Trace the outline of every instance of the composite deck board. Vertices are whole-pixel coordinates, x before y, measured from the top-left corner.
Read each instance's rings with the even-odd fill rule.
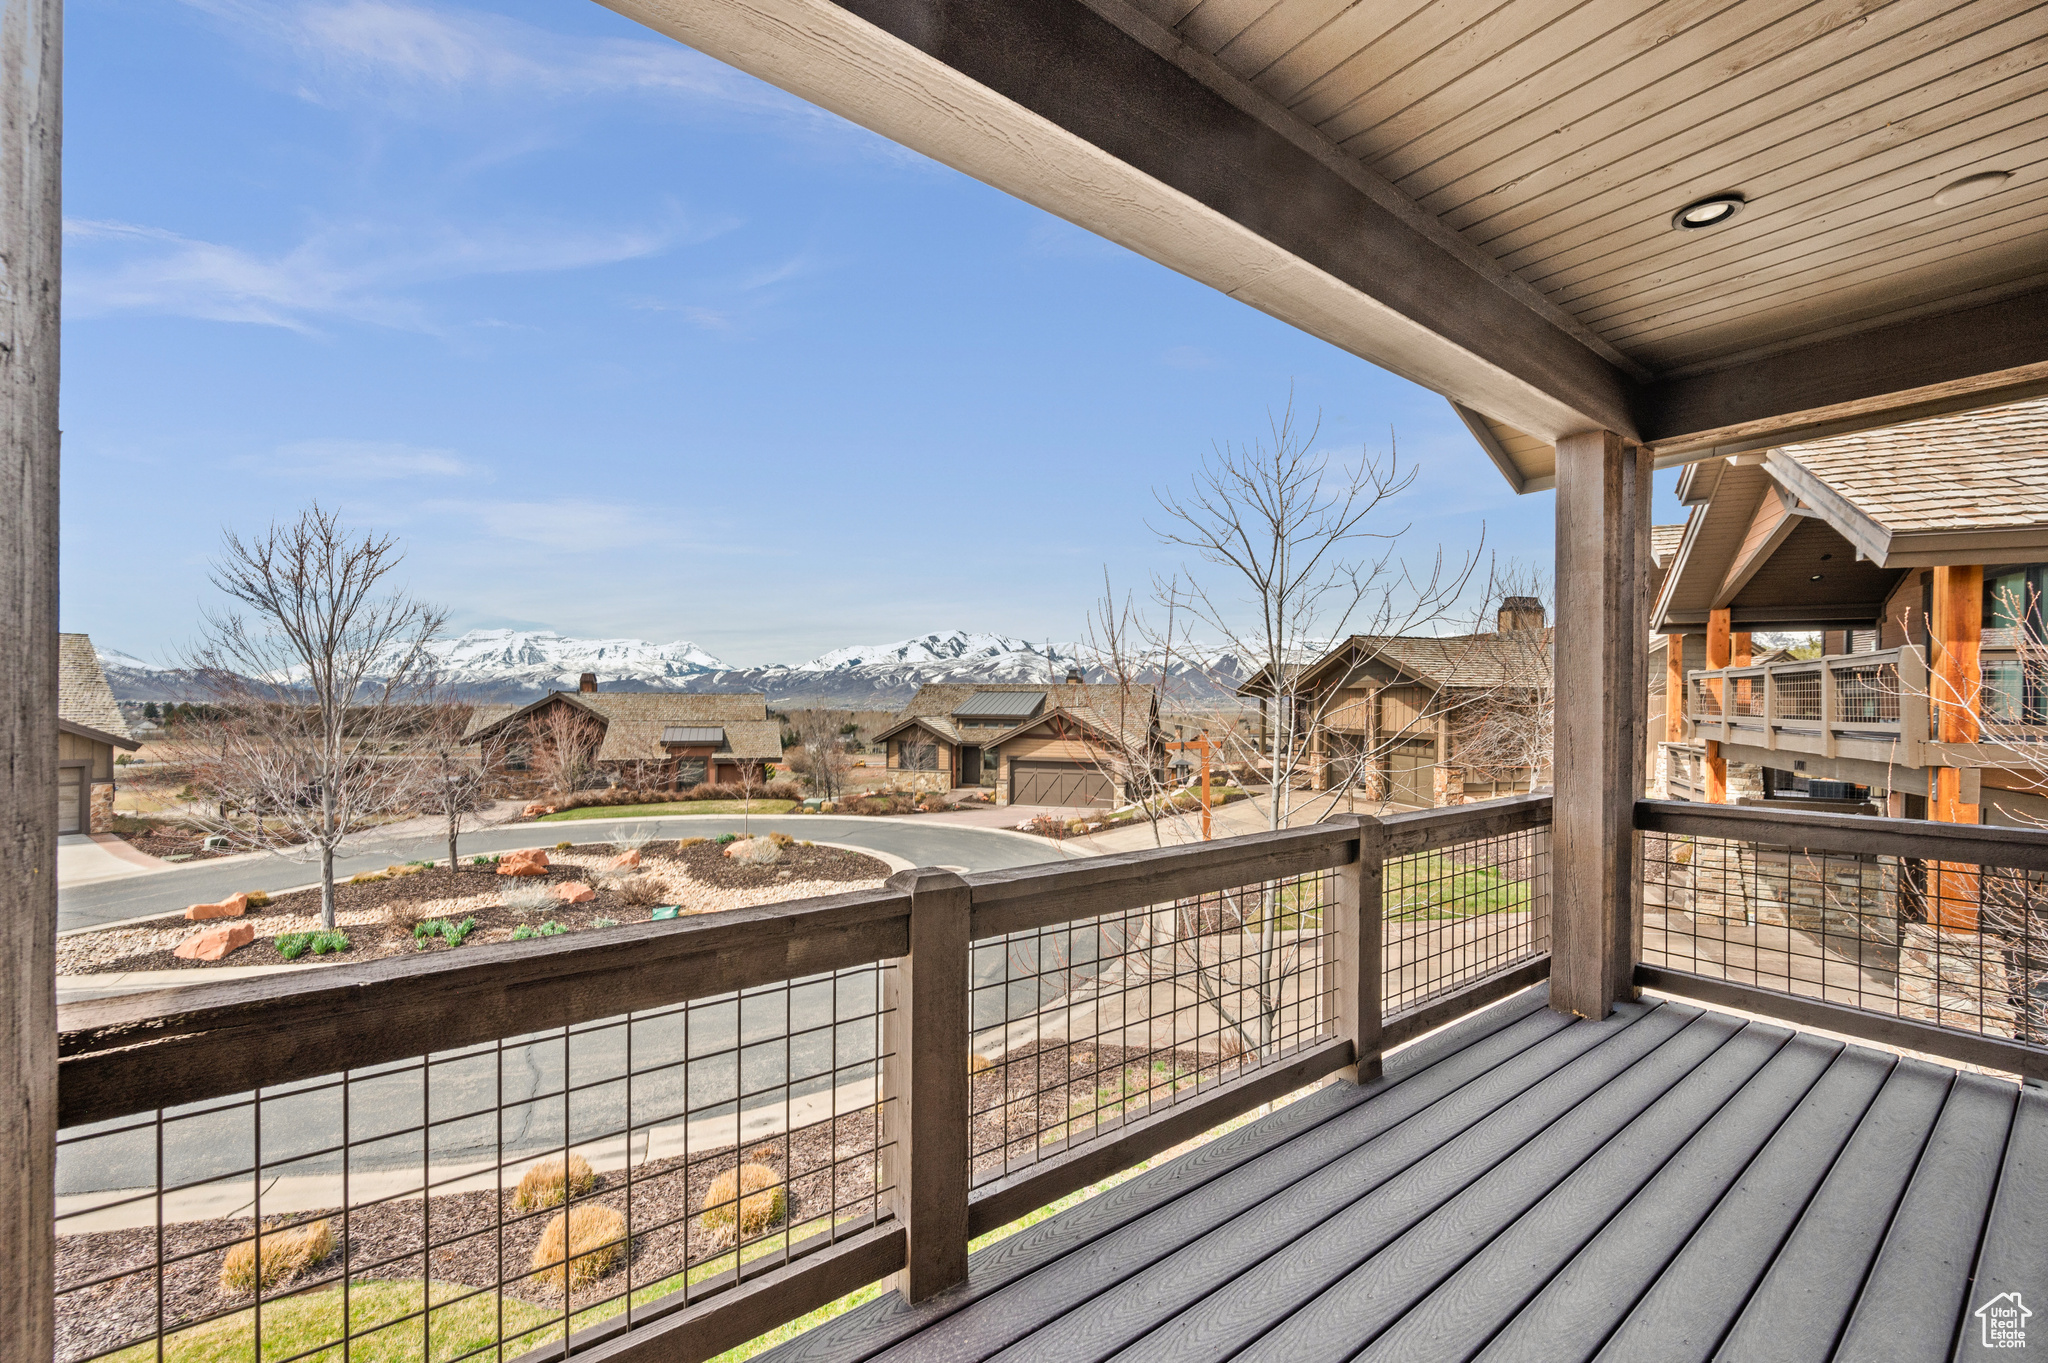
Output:
[[[1643,1062],[1629,1069],[1553,1122],[1506,1159],[1238,1355],[1262,1363],[1342,1363],[1405,1314],[1470,1257],[1657,1106],[1686,1107],[1697,1088],[1711,1102],[1722,1098],[1761,1065],[1764,1054],[1725,1056],[1730,1041],[1743,1030],[1740,1019],[1710,1014],[1695,1021]]]
[[[1251,1342],[1272,1321],[1304,1303],[1449,1199],[1606,1083],[1652,1054],[1700,1014],[1667,1004],[1607,1037],[1418,1162],[1357,1199],[1326,1206],[1320,1220],[1269,1222],[1261,1229],[1284,1232],[1277,1243],[1268,1235],[1213,1245],[1214,1260],[1185,1265],[1204,1283],[1204,1293],[1113,1356],[1125,1363],[1152,1360],[1192,1363],[1228,1358]],[[1211,1268],[1227,1261],[1234,1268],[1222,1282],[1215,1282]],[[1614,1017],[1586,1027],[1607,1027],[1623,1014]]]
[[[1087,1200],[1056,1217],[1001,1240],[971,1256],[968,1283],[912,1307],[892,1292],[806,1333],[776,1350],[777,1363],[860,1363],[1130,1223],[1244,1167],[1303,1132],[1362,1103],[1402,1090],[1409,1081],[1444,1064],[1457,1064],[1468,1078],[1570,1024],[1547,1007],[1547,986],[1539,985],[1484,1012],[1464,1019],[1388,1057],[1382,1077],[1364,1086],[1333,1085]],[[1415,1090],[1407,1090],[1400,1102],[1412,1102]]]
[[[1972,1283],[1971,1316],[1966,1316],[1957,1343],[1956,1358],[1984,1358],[1980,1323],[1973,1318],[1975,1309],[2008,1292],[2039,1291],[2044,1269],[2048,1264],[2048,1090],[2029,1085],[2021,1092],[1995,1196]]]
[[[1571,1026],[1454,1091],[1389,1130],[1373,1137],[1267,1200],[1237,1215],[1209,1218],[1206,1233],[1071,1310],[1006,1351],[1008,1358],[1097,1359],[1107,1357],[1188,1309],[1316,1226],[1336,1207],[1351,1206],[1394,1184],[1423,1163],[1433,1164],[1445,1149],[1555,1074],[1663,1011],[1635,1005],[1602,1023]],[[1656,1024],[1657,1033],[1667,1033],[1671,1024]]]
[[[1904,1358],[1945,1358],[1954,1344],[1965,1308],[1965,1297],[2004,1156],[2017,1096],[2016,1087],[1978,1074],[1960,1074],[1954,1084],[1834,1356],[1841,1363],[1891,1363]]]
[[[1820,1363],[1831,1356],[1946,1100],[1955,1072],[1908,1058],[1899,1063],[1715,1356],[1726,1363]]]
[[[1374,1363],[1463,1363],[1478,1353],[1547,1283],[1663,1169],[1672,1152],[1698,1137],[1716,1145],[1731,1131],[1779,1121],[1806,1094],[1823,1063],[1802,1047],[1787,1048],[1790,1032],[1754,1022],[1721,1053],[1732,1060],[1754,1054],[1758,1063],[1751,1073],[1722,1076],[1738,1079],[1732,1091],[1717,1094],[1711,1084],[1696,1085],[1684,1101],[1652,1114],[1603,1150],[1460,1269],[1358,1356]]]
[[[1695,1233],[1597,1356],[1605,1363],[1648,1357],[1673,1360],[1703,1360],[1711,1357],[1872,1104],[1893,1067],[1893,1058],[1858,1048],[1844,1051]]]
[[[1575,1021],[1548,1010],[1542,986],[1389,1056],[1384,1076],[1365,1087],[1334,1084],[974,1254],[966,1284],[912,1308],[890,1293],[762,1357],[772,1363],[952,1363],[1125,1360],[1411,1363],[1581,1359],[1944,1360],[1964,1341],[1969,1311],[2001,1292],[2036,1290],[2048,1261],[2048,1092],[1678,1003],[1627,1003],[1602,1022]]]
[[[1434,1111],[1449,1097],[1560,1031],[1562,1019],[1545,1010],[1419,1073],[1382,1098],[1335,1115],[1203,1188],[1200,1196],[1186,1196],[1098,1238],[995,1297],[970,1305],[917,1338],[914,1355],[921,1359],[980,1359],[995,1353],[1214,1230],[1219,1222],[1268,1204],[1300,1182],[1419,1115]],[[1426,1134],[1419,1142],[1411,1132],[1406,1139],[1426,1154]]]

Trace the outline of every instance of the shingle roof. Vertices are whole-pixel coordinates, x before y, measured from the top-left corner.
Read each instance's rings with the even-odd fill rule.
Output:
[[[1838,493],[1858,511],[1892,533],[2048,527],[2048,398],[1929,419],[1898,426],[1780,447],[1772,452],[1771,463],[1788,459]]]
[[[1549,657],[1553,631],[1545,628],[1538,643],[1535,631],[1502,634],[1493,632],[1458,636],[1352,636],[1307,670],[1313,674],[1353,649],[1360,666],[1378,659],[1419,680],[1453,688],[1484,688],[1500,686],[1549,686],[1550,678]]]
[[[60,633],[58,637],[58,713],[60,719],[124,739],[129,738],[129,731],[100,665],[88,635]]]
[[[1682,544],[1686,527],[1684,523],[1667,525],[1652,525],[1651,530],[1651,554],[1654,565],[1659,568],[1666,568]]]
[[[1061,707],[1113,731],[1122,717],[1126,743],[1140,747],[1149,739],[1155,697],[1153,687],[1137,684],[1126,690],[1115,685],[1052,683],[1034,684],[969,684],[935,683],[923,685],[901,712],[901,720],[914,719],[951,743],[996,742],[998,730],[967,737],[950,716],[976,694],[1019,694],[1043,697],[1045,712]],[[1015,729],[998,731],[1005,736]]]
[[[485,729],[559,699],[581,707],[603,721],[605,733],[596,758],[599,762],[657,760],[668,756],[662,741],[666,729],[716,726],[725,729],[725,744],[719,754],[751,759],[772,759],[781,755],[780,724],[766,718],[765,694],[757,693],[596,692],[590,693],[559,691],[523,707],[479,706],[464,741],[475,741]]]

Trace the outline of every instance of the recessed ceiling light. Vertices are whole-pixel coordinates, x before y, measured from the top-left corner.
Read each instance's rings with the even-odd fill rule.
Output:
[[[1934,201],[1938,207],[1951,207],[1986,197],[2002,189],[2012,177],[2011,173],[2002,171],[1990,171],[1969,176],[1950,183],[1935,194]]]
[[[1717,226],[1727,222],[1739,213],[1746,203],[1744,196],[1738,193],[1726,193],[1699,200],[1680,209],[1672,218],[1672,225],[1677,229],[1696,230]]]
[[[1812,575],[1809,580],[1815,582],[1823,581],[1823,574],[1816,573]]]

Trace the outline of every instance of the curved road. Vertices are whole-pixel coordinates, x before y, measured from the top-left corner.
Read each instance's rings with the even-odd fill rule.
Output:
[[[238,891],[259,889],[272,892],[305,886],[317,880],[317,867],[272,856],[201,862],[171,870],[59,888],[59,929],[72,930],[179,911],[192,903],[216,901]],[[990,870],[1063,859],[1067,855],[1058,844],[1007,831],[907,819],[798,815],[752,817],[754,830],[776,829],[815,840],[869,849],[899,857],[915,865]],[[614,824],[653,824],[666,836],[712,836],[742,830],[738,816],[690,815],[653,818],[522,823],[462,835],[461,855],[496,853],[568,840],[601,842]],[[446,855],[445,839],[427,838],[383,845],[337,862],[337,878],[407,860],[438,859]]]

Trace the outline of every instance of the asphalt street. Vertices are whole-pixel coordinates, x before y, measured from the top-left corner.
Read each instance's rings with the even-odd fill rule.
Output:
[[[191,863],[169,871],[59,888],[59,928],[64,931],[179,911],[193,903],[216,901],[236,892],[257,889],[273,892],[303,886],[318,880],[317,866],[273,856]],[[987,871],[1063,858],[1059,845],[1012,832],[902,819],[800,815],[752,817],[752,830],[779,829],[799,837],[866,848],[900,857],[916,865]],[[654,824],[667,836],[714,836],[743,829],[738,816],[673,816],[655,819],[589,820],[518,824],[463,835],[459,845],[464,856],[551,845],[560,840],[601,841],[616,823]],[[370,846],[336,864],[339,878],[401,861],[445,858],[446,839],[429,838]]]

